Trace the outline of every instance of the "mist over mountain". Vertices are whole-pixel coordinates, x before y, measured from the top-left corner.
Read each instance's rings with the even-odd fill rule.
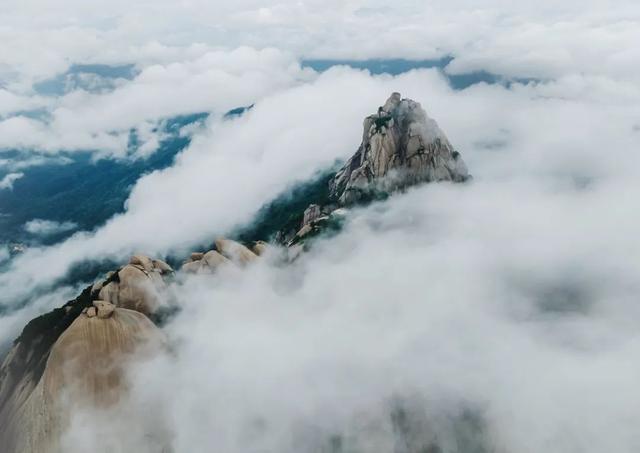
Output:
[[[7,0],[0,5],[0,247],[0,451],[11,453],[153,453],[242,452],[393,453],[636,452],[639,447],[638,363],[640,219],[635,210],[640,190],[640,80],[639,75],[640,7],[633,1],[440,1],[315,0],[266,2],[81,1]]]

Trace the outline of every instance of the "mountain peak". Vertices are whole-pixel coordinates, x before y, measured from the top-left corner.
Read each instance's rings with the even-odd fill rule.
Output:
[[[379,190],[388,192],[421,182],[442,181],[463,182],[469,178],[468,170],[459,153],[453,147],[435,120],[429,117],[421,104],[411,99],[403,98],[400,93],[394,92],[378,110],[364,119],[362,143],[357,151],[337,173],[330,183],[330,195],[343,204],[351,204],[367,197],[370,192]]]

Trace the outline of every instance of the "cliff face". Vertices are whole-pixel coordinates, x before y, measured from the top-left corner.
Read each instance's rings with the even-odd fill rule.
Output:
[[[424,182],[441,181],[463,182],[469,178],[468,170],[460,155],[452,146],[435,121],[429,117],[419,103],[409,99],[402,99],[400,93],[393,93],[383,106],[379,108],[377,113],[365,118],[362,142],[358,150],[336,174],[330,182],[330,196],[345,206],[366,198],[370,193],[378,191],[389,192],[408,186]]]
[[[57,440],[74,410],[84,407],[105,407],[116,402],[125,392],[123,373],[123,366],[131,355],[147,345],[157,347],[163,343],[161,331],[149,320],[162,306],[162,292],[166,285],[165,279],[174,272],[166,263],[136,254],[124,268],[111,273],[103,280],[87,288],[75,299],[33,320],[27,325],[0,367],[0,443],[7,451],[34,452],[55,452]]]
[[[47,359],[43,374],[30,392],[20,392],[8,400],[4,409],[2,438],[6,451],[25,452],[59,452],[58,442],[74,413],[83,409],[106,408],[117,403],[126,392],[125,366],[135,353],[138,358],[144,347],[156,348],[162,345],[164,339],[161,332],[143,313],[111,306],[106,308],[97,306],[98,314],[84,313],[79,315],[54,344]]]

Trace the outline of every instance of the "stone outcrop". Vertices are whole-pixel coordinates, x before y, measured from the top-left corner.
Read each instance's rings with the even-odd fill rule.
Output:
[[[102,319],[106,319],[112,316],[115,311],[116,306],[106,301],[96,300],[98,301],[93,301],[93,305],[96,309],[96,315]]]
[[[22,394],[7,402],[2,411],[10,415],[4,420],[1,436],[3,443],[3,451],[28,452],[58,452],[60,435],[69,424],[73,413],[83,409],[107,408],[126,396],[125,364],[137,354],[146,354],[161,347],[164,341],[161,331],[143,314],[131,310],[115,308],[108,317],[80,314],[55,343],[47,360],[44,372],[32,391],[28,395]]]
[[[127,393],[122,368],[130,356],[145,347],[156,348],[164,343],[162,333],[147,316],[150,307],[158,307],[149,293],[128,294],[126,284],[122,286],[121,273],[129,266],[144,276],[139,278],[149,278],[142,270],[151,274],[168,275],[170,267],[165,263],[138,256],[132,258],[130,264],[116,272],[110,273],[105,280],[88,287],[75,299],[58,308],[30,321],[0,366],[0,443],[4,451],[37,452],[54,452],[59,435],[68,423],[74,411],[86,407],[103,407],[116,402]],[[106,295],[115,297],[118,303],[130,303],[140,310],[129,310],[102,298]]]
[[[110,280],[99,288],[98,300],[108,302],[117,307],[131,309],[149,315],[155,312],[160,306],[163,292],[166,288],[165,278],[173,273],[172,268],[166,263],[160,260],[154,260],[142,255],[134,255],[128,264],[114,274]]]
[[[409,99],[403,99],[399,93],[393,93],[383,106],[379,108],[378,112],[365,118],[362,142],[358,150],[336,174],[330,182],[330,196],[343,205],[348,205],[369,197],[376,192],[390,192],[407,186],[424,182],[439,181],[463,182],[469,178],[468,170],[460,155],[453,147],[435,121],[429,117],[419,103]]]
[[[207,274],[213,273],[219,269],[222,266],[229,263],[229,259],[219,253],[215,250],[211,250],[205,253],[192,253],[189,259],[182,264],[181,271],[188,273]]]
[[[215,241],[216,250],[228,259],[241,265],[245,265],[251,263],[257,258],[256,254],[243,245],[235,241],[227,239],[220,238]]]
[[[317,219],[322,216],[322,210],[320,206],[316,204],[312,204],[304,211],[303,216],[302,227],[311,223]]]
[[[161,305],[162,292],[166,287],[165,279],[174,272],[167,263],[140,255],[134,255],[126,266],[108,274],[105,279],[88,287],[75,299],[29,322],[5,358],[0,369],[0,443],[4,451],[39,452],[55,451],[56,440],[75,410],[83,405],[102,405],[114,402],[124,392],[122,370],[127,356],[146,343],[158,345],[162,343],[162,333],[148,317],[156,312]]]
[[[253,246],[252,250],[257,256],[261,256],[265,255],[268,251],[270,246],[269,245],[269,244],[264,241],[256,241]]]
[[[417,184],[442,181],[465,182],[471,178],[459,152],[455,150],[435,121],[429,117],[419,103],[410,99],[403,99],[399,93],[393,93],[377,113],[367,116],[364,120],[361,144],[355,154],[336,172],[328,178],[327,191],[314,190],[314,197],[304,210],[299,211],[300,223],[294,226],[288,223],[274,234],[274,241],[286,247],[297,246],[331,227],[339,229],[342,222],[344,210],[354,205],[386,198],[395,191],[400,191]]]
[[[215,240],[215,249],[209,251],[205,253],[199,252],[192,253],[188,259],[182,264],[181,271],[186,273],[207,274],[215,273],[222,266],[232,263],[240,266],[244,266],[254,261],[260,255],[266,252],[268,245],[262,241],[257,241],[253,246],[253,251],[240,243],[226,238],[219,238]]]
[[[339,229],[345,216],[346,210],[343,208],[333,209],[330,213],[325,213],[325,210],[321,211],[317,217],[312,217],[308,223],[305,223],[285,245],[290,248],[332,228]]]

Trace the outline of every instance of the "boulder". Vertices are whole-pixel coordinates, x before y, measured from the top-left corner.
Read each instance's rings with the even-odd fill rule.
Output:
[[[105,301],[97,300],[93,301],[93,305],[97,311],[97,317],[101,319],[105,319],[111,317],[115,310],[115,305]]]
[[[263,241],[256,241],[253,246],[252,250],[255,254],[259,256],[263,256],[267,252],[269,248],[269,244]]]
[[[154,269],[159,271],[162,275],[170,274],[174,272],[173,268],[170,265],[163,261],[158,259],[154,259],[153,262],[152,260]]]
[[[257,255],[243,245],[235,241],[222,238],[220,238],[215,241],[216,250],[230,260],[241,265],[245,265],[253,261],[257,258]]]
[[[153,261],[148,257],[143,255],[137,254],[130,258],[129,264],[141,267],[144,270],[149,272],[154,269]]]
[[[127,265],[118,272],[119,279],[117,303],[113,304],[119,307],[138,311],[148,315],[154,312],[158,308],[160,301],[160,291],[166,287],[159,273],[146,273],[136,267],[131,265]]]
[[[154,313],[160,305],[161,293],[166,287],[161,270],[153,267],[148,271],[139,264],[128,264],[118,271],[116,277],[112,277],[111,281],[102,287],[98,294],[98,299],[112,304],[117,307],[130,309],[138,311],[147,315]]]
[[[203,268],[204,263],[201,261],[188,261],[184,262],[180,269],[182,272],[189,273],[200,273],[202,268]]]
[[[181,268],[181,272],[192,273],[202,273],[209,274],[215,272],[221,266],[230,263],[230,259],[215,250],[211,250],[205,253],[196,253],[192,254],[190,259],[186,261]]]
[[[198,252],[193,252],[195,253],[191,253],[190,257],[191,261],[198,261],[203,259],[204,255],[204,253]]]
[[[212,250],[204,254],[203,259],[204,264],[212,271],[216,270],[222,265],[229,263],[229,259],[224,256],[216,251]]]

